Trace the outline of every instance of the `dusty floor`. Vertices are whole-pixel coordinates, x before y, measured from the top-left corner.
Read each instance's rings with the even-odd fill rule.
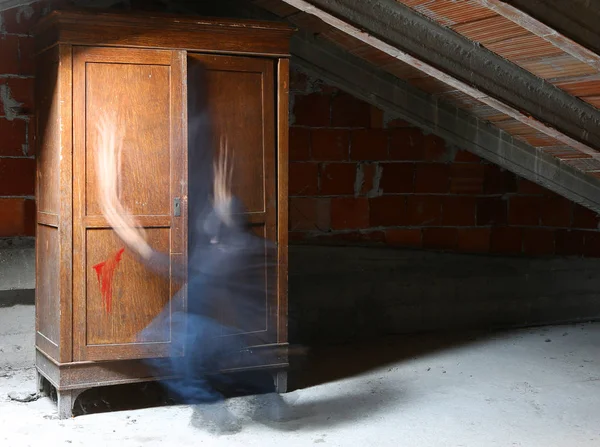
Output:
[[[6,397],[10,391],[35,391],[35,371],[32,366],[33,312],[31,307],[19,306],[0,310],[0,446],[168,446],[206,445],[211,446],[305,446],[316,444],[331,446],[470,446],[584,447],[600,445],[600,324],[548,327],[484,335],[396,337],[368,345],[326,348],[313,352],[305,369],[297,371],[291,379],[292,385],[301,388],[288,394],[299,419],[271,427],[252,422],[245,414],[249,398],[236,398],[229,401],[231,409],[245,418],[247,423],[241,433],[230,436],[215,437],[188,425],[192,409],[185,406],[163,406],[131,410],[88,414],[63,421],[56,420],[54,404],[47,397],[28,403],[17,403]]]

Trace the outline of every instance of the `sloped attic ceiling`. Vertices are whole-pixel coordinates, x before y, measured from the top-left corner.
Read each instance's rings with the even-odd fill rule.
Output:
[[[580,23],[577,28],[584,44],[564,35],[535,17],[514,6],[519,1],[481,0],[301,0],[252,0],[255,5],[270,11],[294,24],[305,32],[294,42],[293,53],[325,78],[336,78],[338,85],[354,83],[353,88],[363,91],[363,98],[389,110],[399,112],[404,118],[548,188],[596,211],[600,211],[599,179],[600,175],[600,58],[589,43],[595,39],[580,31],[586,27]],[[569,20],[559,22],[555,2],[538,0],[526,3],[539,5],[544,16],[562,24],[565,29],[577,29]],[[439,105],[436,113],[413,102],[407,107],[407,95],[418,95],[419,91],[427,93]],[[338,53],[334,63],[334,48],[355,56],[353,63],[365,62],[362,81],[350,71],[350,59]],[[559,7],[580,7],[579,14],[586,11],[588,18],[600,15],[585,2],[559,2]],[[379,95],[375,86],[388,85],[388,91]],[[319,48],[330,53],[328,57],[316,57]],[[340,68],[344,58],[346,63],[345,74]]]

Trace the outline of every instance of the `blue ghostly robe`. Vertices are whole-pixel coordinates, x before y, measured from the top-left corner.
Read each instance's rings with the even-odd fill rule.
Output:
[[[172,337],[183,341],[185,356],[180,356],[173,352],[169,357],[147,361],[157,376],[175,375],[178,379],[164,383],[168,389],[185,402],[215,402],[223,397],[212,385],[209,376],[223,384],[232,385],[233,376],[218,374],[220,369],[229,366],[228,362],[247,347],[244,337],[234,335],[251,331],[265,318],[268,290],[274,282],[270,280],[274,264],[274,246],[251,232],[244,218],[244,207],[235,197],[229,205],[232,222],[225,224],[213,201],[213,142],[206,86],[206,73],[200,62],[190,59],[188,74],[188,173],[188,262],[186,272],[179,266],[170,265],[170,275],[187,277],[187,309],[185,313],[171,314],[170,303],[139,336],[139,340],[150,339],[154,331],[163,331],[170,320]],[[168,255],[156,252],[148,266],[158,272],[167,273]],[[272,391],[273,384],[262,382],[258,384],[249,383],[243,384],[259,393]]]

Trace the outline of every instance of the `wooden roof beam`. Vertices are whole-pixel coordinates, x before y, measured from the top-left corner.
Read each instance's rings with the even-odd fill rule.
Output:
[[[519,9],[501,0],[477,0],[481,5],[514,22],[530,32],[545,40],[581,61],[591,66],[600,71],[600,55],[563,35],[554,29]]]
[[[596,148],[600,149],[600,111],[486,49],[446,28],[436,25],[409,8],[393,0],[362,0],[358,2],[346,0],[281,0],[302,11],[317,17],[331,26],[401,61],[410,65],[468,95],[567,145],[595,158],[600,158]]]

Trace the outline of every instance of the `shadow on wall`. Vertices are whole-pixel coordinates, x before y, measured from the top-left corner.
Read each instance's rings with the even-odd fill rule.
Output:
[[[334,344],[365,340],[385,335],[458,330],[482,330],[588,321],[600,318],[600,278],[597,274],[600,260],[573,258],[527,258],[469,255],[370,247],[310,246],[291,246],[290,250],[289,287],[290,342],[311,345]]]

